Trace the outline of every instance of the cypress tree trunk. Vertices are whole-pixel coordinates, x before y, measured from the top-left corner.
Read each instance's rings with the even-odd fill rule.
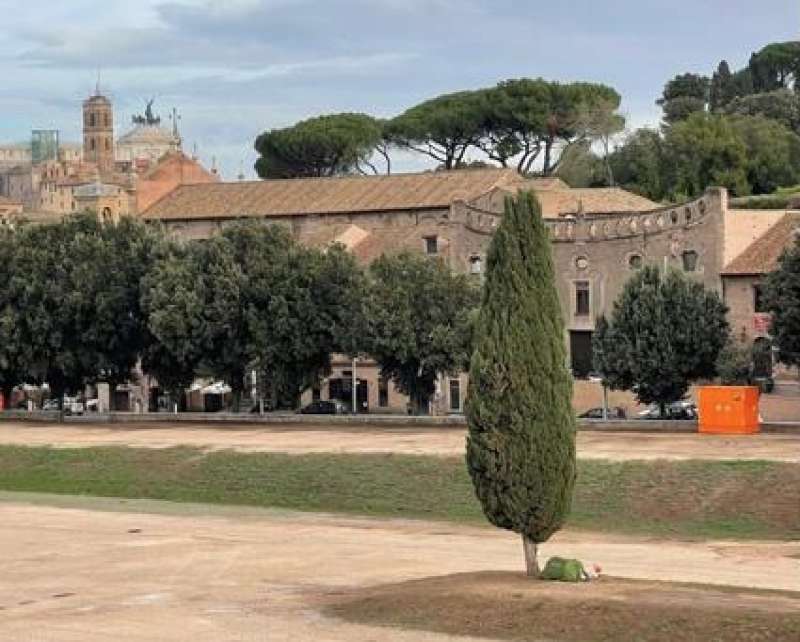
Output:
[[[522,537],[526,568],[526,574],[530,577],[538,579],[540,576],[540,568],[538,562],[538,544],[533,540],[523,534]]]

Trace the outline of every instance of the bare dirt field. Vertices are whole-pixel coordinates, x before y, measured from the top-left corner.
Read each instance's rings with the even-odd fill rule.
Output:
[[[326,615],[325,606],[362,588],[465,572],[518,571],[521,566],[521,548],[516,536],[492,529],[403,520],[371,520],[237,508],[182,505],[142,501],[2,494],[0,498],[0,554],[4,563],[0,579],[0,640],[12,642],[200,641],[430,641],[468,639],[449,635],[350,623]],[[544,547],[544,556],[556,554],[600,563],[609,575],[628,578],[709,583],[800,591],[800,543],[751,542],[745,545],[729,542],[688,543],[564,532]],[[748,596],[738,608],[754,607]],[[698,592],[692,605],[709,598]]]
[[[783,642],[800,638],[800,593],[778,592],[755,592],[749,589],[622,579],[607,577],[580,585],[531,581],[521,573],[484,572],[451,575],[354,590],[349,596],[333,598],[327,612],[351,621],[454,634],[467,634],[519,642],[554,640],[561,642],[705,642],[719,642]]]
[[[232,449],[242,451],[305,453],[389,453],[446,456],[460,456],[464,451],[465,432],[463,428],[408,428],[384,426],[347,427],[318,425],[269,426],[201,424],[56,424],[36,424],[24,422],[1,422],[0,427],[0,444],[35,445],[51,445],[59,447],[80,447],[114,445],[161,448],[183,445],[215,449]],[[766,460],[800,463],[800,435],[769,434],[750,436],[722,436],[676,433],[665,434],[580,432],[578,436],[578,453],[581,458],[615,460],[655,460],[713,459]]]

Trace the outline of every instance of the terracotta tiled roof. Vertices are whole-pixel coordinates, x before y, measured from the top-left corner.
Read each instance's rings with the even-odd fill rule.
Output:
[[[521,181],[521,177],[512,169],[486,169],[363,177],[345,177],[196,184],[180,186],[155,203],[143,213],[144,218],[152,220],[166,220],[319,214],[446,208],[456,199],[469,200],[498,186],[505,185],[511,186]]]
[[[795,241],[795,230],[800,229],[800,213],[788,213],[757,239],[723,269],[722,274],[731,276],[740,275],[756,275],[769,273],[774,270],[780,257],[784,250],[792,246]]]
[[[589,214],[635,212],[650,211],[662,206],[646,198],[619,188],[569,188],[552,190],[542,189],[537,190],[537,196],[542,206],[543,216],[547,218],[554,218],[565,215],[582,213]]]

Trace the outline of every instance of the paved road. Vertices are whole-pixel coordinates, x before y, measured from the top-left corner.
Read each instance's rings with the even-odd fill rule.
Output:
[[[451,573],[487,570],[519,570],[523,561],[518,538],[499,530],[423,522],[375,520],[258,510],[82,498],[29,497],[4,494],[0,498],[0,554],[4,562],[0,581],[0,639],[11,642],[198,641],[337,641],[368,640],[375,642],[440,641],[455,639],[446,636],[348,624],[324,617],[317,608],[321,601],[349,588]],[[800,543],[683,543],[562,532],[543,550],[544,555],[560,554],[602,564],[607,574],[635,578],[674,580],[800,590],[800,553]]]
[[[213,449],[284,452],[295,454],[321,452],[348,453],[392,453],[458,456],[463,455],[465,434],[463,428],[403,428],[384,426],[344,428],[340,426],[220,426],[216,424],[79,424],[31,424],[23,422],[1,422],[0,427],[0,444],[54,445],[60,447],[80,447],[106,445],[119,445],[160,448],[181,445],[190,445]],[[614,433],[580,432],[578,436],[578,451],[581,458],[620,460],[643,459],[763,459],[800,463],[800,435],[776,434],[732,437],[690,434]]]

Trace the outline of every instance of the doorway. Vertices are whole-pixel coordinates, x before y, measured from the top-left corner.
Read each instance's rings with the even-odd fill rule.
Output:
[[[572,373],[574,378],[586,378],[593,368],[592,341],[592,331],[570,331],[570,353]]]

